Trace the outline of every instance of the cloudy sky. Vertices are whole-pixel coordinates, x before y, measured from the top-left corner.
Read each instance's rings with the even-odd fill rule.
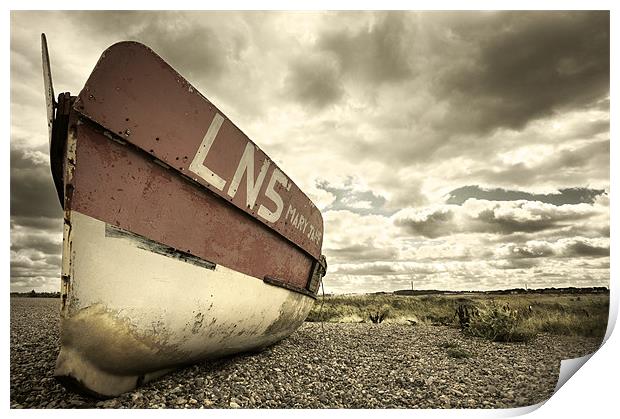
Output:
[[[49,170],[44,93],[41,73],[40,32],[47,33],[56,93],[68,91],[77,96],[103,50],[119,40],[137,40],[151,47],[213,102],[288,173],[322,210],[325,224],[324,248],[329,263],[325,292],[369,292],[413,287],[457,290],[563,286],[606,286],[609,281],[609,122],[609,14],[605,12],[362,12],[356,13],[276,12],[11,12],[11,290],[59,290],[62,232],[62,215]]]

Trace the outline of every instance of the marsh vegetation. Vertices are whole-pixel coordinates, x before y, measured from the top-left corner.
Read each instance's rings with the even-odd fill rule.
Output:
[[[547,333],[556,335],[590,337],[600,339],[604,337],[608,319],[609,293],[585,293],[581,294],[553,293],[532,293],[503,295],[478,293],[461,293],[463,294],[405,295],[382,294],[376,295],[336,295],[319,298],[308,316],[307,321],[370,323],[385,323],[445,325],[460,328],[465,334],[502,342],[528,341],[540,333]]]

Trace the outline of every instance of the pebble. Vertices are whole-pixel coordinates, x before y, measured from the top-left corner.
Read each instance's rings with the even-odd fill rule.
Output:
[[[182,408],[444,408],[520,407],[538,403],[551,396],[557,382],[560,360],[583,356],[597,349],[601,342],[594,339],[546,335],[542,334],[528,344],[495,343],[465,336],[457,329],[420,323],[415,326],[384,323],[377,325],[362,323],[305,323],[289,337],[259,353],[245,354],[204,362],[176,371],[118,397],[106,400],[97,400],[68,391],[52,377],[59,348],[59,299],[11,298],[10,339],[10,404],[11,408]],[[471,354],[471,358],[459,361],[446,355],[442,342],[452,343]]]

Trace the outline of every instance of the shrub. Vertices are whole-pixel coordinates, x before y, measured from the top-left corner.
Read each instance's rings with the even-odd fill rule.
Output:
[[[368,315],[371,322],[376,324],[380,323],[387,318],[390,310],[390,306],[388,305],[384,305],[378,308],[376,307],[371,308],[369,311]]]
[[[475,317],[477,315],[477,311],[476,307],[469,304],[464,304],[460,303],[455,311],[455,316],[458,316],[459,324],[461,331],[469,327],[472,317]]]
[[[493,302],[486,307],[477,309],[477,315],[471,318],[469,326],[464,331],[468,334],[499,342],[524,342],[529,340],[535,336],[535,332],[531,328],[527,327],[524,316],[517,310],[512,309],[507,305],[499,306]]]

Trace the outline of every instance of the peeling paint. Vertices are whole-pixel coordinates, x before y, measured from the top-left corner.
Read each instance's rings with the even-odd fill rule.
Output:
[[[110,224],[106,224],[105,231],[106,237],[119,238],[126,239],[132,242],[138,248],[189,263],[211,270],[215,269],[216,264],[205,260],[180,250],[170,247],[149,239],[145,237],[125,230]]]
[[[197,334],[200,328],[202,327],[204,319],[204,315],[201,313],[199,313],[195,316],[195,320],[191,330],[193,334]]]
[[[75,171],[76,153],[76,130],[72,126],[68,131],[66,146],[66,154],[63,166],[64,173],[63,178],[64,189],[63,226],[63,247],[61,269],[61,315],[65,315],[70,304],[72,295],[71,291],[72,287],[73,269],[72,259],[74,254],[72,248],[73,244],[71,214],[70,208],[73,195],[73,179]]]

